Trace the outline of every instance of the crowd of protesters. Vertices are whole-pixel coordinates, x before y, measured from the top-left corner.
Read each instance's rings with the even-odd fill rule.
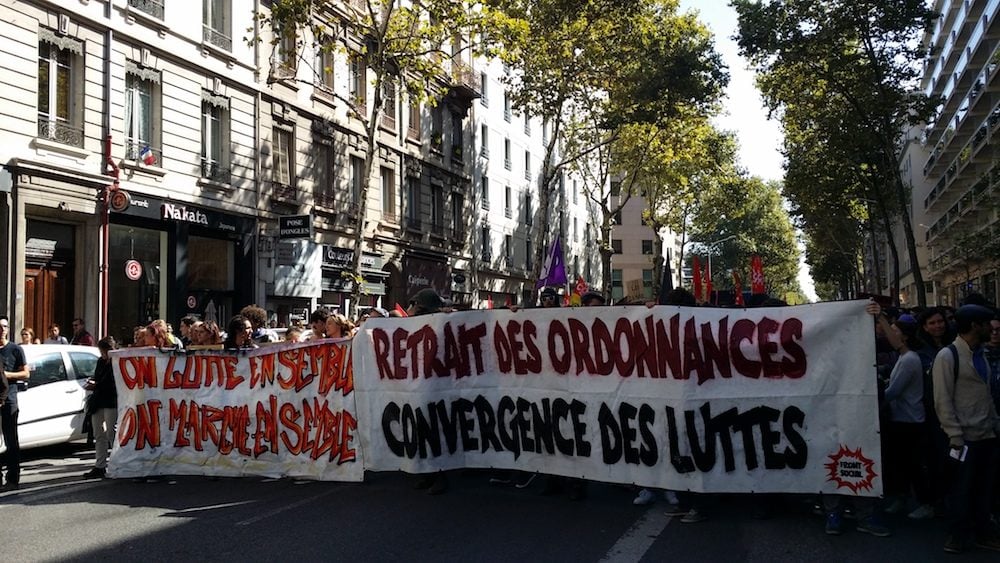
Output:
[[[975,546],[1000,551],[1000,328],[997,308],[975,293],[966,297],[960,307],[883,308],[872,302],[866,309],[875,319],[874,327],[884,472],[885,498],[880,500],[832,495],[809,500],[826,518],[826,534],[842,535],[847,517],[854,517],[856,530],[879,537],[892,535],[883,522],[883,514],[901,514],[912,520],[947,518],[948,534],[943,550],[958,554]],[[267,312],[251,304],[229,320],[224,334],[217,323],[188,316],[181,320],[179,337],[163,319],[135,329],[134,345],[180,350],[249,349],[281,340],[267,325]],[[320,307],[309,315],[308,325],[286,329],[283,341],[294,342],[324,338],[351,338],[366,319],[449,313],[453,305],[430,288],[414,293],[405,311],[369,307],[355,320]],[[94,377],[85,384],[93,393],[88,403],[97,449],[97,461],[85,478],[104,478],[108,453],[113,442],[117,403],[108,353],[116,347],[115,339],[107,336],[98,343],[101,354]],[[705,521],[719,501],[716,495],[639,489],[632,503],[647,506],[662,497],[666,502],[668,514],[680,516],[680,521],[689,524]],[[565,490],[572,501],[586,498],[585,481],[544,475],[540,494],[553,495]],[[768,518],[781,506],[781,495],[752,495],[754,518]],[[536,480],[537,474],[512,471],[494,474],[490,483],[526,488]],[[418,478],[414,486],[435,495],[448,491],[449,481],[445,471]],[[660,299],[664,305],[699,306],[691,292],[677,288]],[[565,300],[555,288],[546,287],[539,294],[539,307],[561,307]],[[746,307],[781,307],[786,303],[766,296],[751,296]],[[591,290],[580,297],[582,306],[605,306],[605,295]],[[48,342],[65,342],[57,325],[50,326]],[[21,332],[24,344],[37,341],[29,328]],[[81,340],[82,320],[74,321],[74,340]]]

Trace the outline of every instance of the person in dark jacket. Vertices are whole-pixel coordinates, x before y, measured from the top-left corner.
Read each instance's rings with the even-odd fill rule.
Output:
[[[117,419],[117,394],[109,352],[117,348],[115,339],[109,335],[97,342],[101,355],[97,362],[94,377],[86,382],[85,388],[93,392],[87,403],[87,415],[91,417],[96,451],[95,466],[82,477],[86,479],[99,479],[105,477],[109,453],[115,438]]]

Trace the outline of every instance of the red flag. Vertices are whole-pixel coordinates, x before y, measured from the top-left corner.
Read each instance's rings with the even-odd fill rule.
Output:
[[[492,294],[488,294],[487,301],[487,309],[493,309],[494,306],[493,301]]]
[[[734,284],[734,301],[735,305],[743,307],[744,303],[742,291],[742,286],[741,279],[738,272],[734,271],[732,272]]]
[[[406,317],[408,316],[405,309],[398,303],[395,304],[395,309],[402,317]]]
[[[702,302],[702,274],[699,257],[695,255],[692,260],[693,280],[693,292],[696,302]]]
[[[705,288],[705,302],[711,302],[713,298],[712,292],[713,292],[712,278],[710,269],[708,264],[706,262],[704,278]]]
[[[763,294],[766,292],[765,287],[765,281],[762,263],[762,261],[759,255],[753,255],[751,263],[751,290],[752,294]]]

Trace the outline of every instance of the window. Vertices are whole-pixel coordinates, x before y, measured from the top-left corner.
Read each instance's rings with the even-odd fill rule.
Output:
[[[622,254],[622,239],[612,239],[611,243],[613,254]]]
[[[443,113],[442,109],[440,105],[431,107],[431,148],[440,152],[442,146],[443,124]]]
[[[57,36],[53,31],[43,28],[39,30],[38,87],[38,136],[68,145],[83,147],[84,141],[82,121],[82,84],[77,83],[81,78],[79,57],[83,54],[83,42],[64,36]]]
[[[460,114],[453,112],[451,114],[452,138],[452,157],[454,160],[461,161],[463,160],[463,148],[464,142],[463,119]]]
[[[317,84],[321,89],[329,92],[333,92],[335,88],[334,75],[334,54],[332,45],[324,45],[319,48],[317,67]]]
[[[578,219],[575,217],[573,217],[573,226],[572,239],[574,242],[578,241]]]
[[[67,380],[68,376],[63,358],[61,354],[57,352],[43,355],[30,362],[31,377],[28,381],[29,387],[35,387],[43,385]]]
[[[533,261],[532,260],[533,249],[532,244],[532,240],[530,237],[525,239],[525,269],[529,271],[532,270]]]
[[[643,285],[644,289],[650,290],[653,286],[653,269],[642,269],[642,277]],[[647,290],[646,295],[648,296],[651,294]]]
[[[230,19],[231,0],[203,0],[203,38],[205,42],[230,52],[232,47]]]
[[[490,239],[490,229],[489,225],[485,224],[481,228],[481,256],[482,260],[487,262],[491,260],[491,255],[490,248],[491,244]]]
[[[159,72],[139,67],[133,63],[127,63],[125,113],[126,160],[139,160],[148,165],[154,165],[160,161],[159,136]],[[127,72],[131,69],[137,72]]]
[[[489,158],[489,140],[488,136],[489,130],[487,123],[483,123],[481,126],[480,138],[480,142],[481,146],[480,154],[482,158]]]
[[[273,153],[272,180],[274,183],[282,186],[290,186],[292,182],[291,166],[292,166],[291,156],[293,154],[293,136],[292,131],[281,127],[274,127],[272,134]]]
[[[525,164],[524,169],[524,177],[527,181],[531,179],[531,157],[530,152],[526,150],[524,153],[524,160]]]
[[[396,199],[394,173],[393,169],[386,167],[381,167],[381,173],[382,195],[382,211],[383,219],[392,222],[396,222],[396,207],[395,203]]]
[[[573,205],[578,203],[578,185],[577,180],[573,180],[572,185],[572,201]]]
[[[480,102],[483,107],[488,107],[488,75],[484,72],[480,72]]]
[[[313,193],[315,205],[330,209],[336,208],[334,195],[335,175],[335,158],[333,146],[329,138],[316,139],[315,150],[315,162],[314,166],[315,178]]]
[[[647,255],[653,255],[653,240],[641,240],[642,250],[642,254]]]
[[[391,79],[387,79],[383,84],[383,104],[382,125],[393,131],[396,127],[396,117],[397,107],[396,88],[395,84]]]
[[[462,239],[465,235],[465,220],[464,197],[461,193],[456,192],[452,194],[452,222],[456,239]]]
[[[482,209],[487,210],[489,209],[489,181],[488,177],[484,175],[481,179],[481,191],[480,196]]]
[[[228,158],[230,153],[229,146],[229,99],[203,91],[202,100],[202,140],[201,173],[202,177],[215,182],[226,184],[231,183]]]
[[[512,218],[512,192],[510,186],[505,186],[505,218]]]
[[[529,137],[531,133],[530,116],[527,112],[525,112],[524,117],[524,131],[525,135],[529,135]]]
[[[548,118],[544,118],[542,126],[542,134],[543,144],[547,145],[549,137],[549,123]]]
[[[421,195],[419,178],[407,178],[407,192],[406,211],[407,227],[410,228],[420,229],[420,195]]]
[[[128,6],[161,20],[164,18],[164,0],[128,0]]]
[[[504,238],[504,252],[505,264],[509,266],[513,265],[513,238],[511,234],[506,234]]]
[[[533,224],[532,197],[530,193],[525,193],[525,220],[524,218],[525,225],[530,226]]]
[[[272,58],[272,76],[276,79],[283,79],[294,78],[297,67],[297,32],[294,25],[289,25],[284,28],[275,27],[272,32],[278,37],[278,41],[274,47],[274,52]]]
[[[70,361],[73,368],[75,379],[87,379],[93,377],[95,372],[98,358],[92,354],[77,352],[69,352]]]
[[[616,301],[624,297],[622,278],[622,269],[612,269],[612,299]]]
[[[409,105],[408,130],[408,137],[415,140],[419,140],[421,136],[421,124],[420,103],[415,98],[411,98]]]
[[[504,118],[506,122],[511,122],[511,105],[509,93],[505,91],[504,94]]]
[[[350,190],[348,194],[348,200],[351,205],[358,205],[360,202],[360,195],[362,191],[364,179],[364,159],[358,156],[351,156],[350,160],[351,170],[351,179]]]
[[[507,170],[511,170],[512,166],[511,159],[511,143],[509,138],[505,138],[504,143],[504,168]]]
[[[617,225],[622,225],[622,218],[621,209],[613,214],[612,220],[612,224]]]
[[[610,194],[612,197],[616,197],[620,196],[621,188],[621,181],[612,181],[610,185]]]
[[[364,106],[366,101],[367,73],[367,68],[362,55],[358,54],[351,54],[350,61],[349,95],[352,102],[357,106]]]
[[[444,224],[444,194],[442,186],[433,184],[431,186],[431,232],[439,235],[443,234]]]

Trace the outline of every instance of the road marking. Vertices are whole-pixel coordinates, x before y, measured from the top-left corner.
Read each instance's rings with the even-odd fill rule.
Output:
[[[671,516],[665,514],[664,509],[653,504],[640,519],[636,521],[630,529],[625,532],[611,548],[601,561],[601,563],[612,563],[639,562],[657,538],[671,521]]]
[[[278,508],[273,510],[236,523],[235,526],[247,526],[289,510],[291,510],[339,491],[340,487],[335,487],[324,492]]]
[[[26,487],[23,483],[19,490],[7,492],[0,494],[0,500],[12,499],[23,500],[29,502],[33,502],[39,500],[43,500],[73,493],[81,490],[101,487],[111,484],[112,480],[89,480],[87,481],[75,481],[58,483],[47,485],[38,485],[30,484]]]
[[[194,513],[245,505],[257,502],[256,500],[248,500],[244,501],[241,501],[204,506],[194,507],[176,510],[169,514],[176,515]]]

